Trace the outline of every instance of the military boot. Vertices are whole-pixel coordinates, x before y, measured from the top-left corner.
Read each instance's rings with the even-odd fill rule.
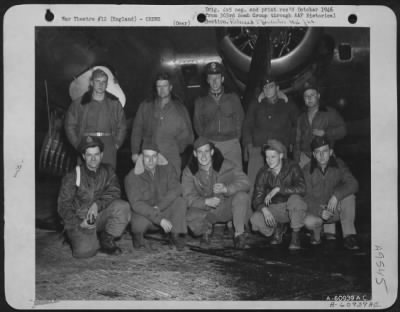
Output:
[[[148,252],[153,252],[157,250],[148,240],[144,239],[144,233],[140,232],[135,232],[137,233],[133,233],[133,246],[134,248],[140,250],[138,249],[144,250]]]
[[[133,246],[135,249],[139,249],[143,248],[144,250],[145,246],[145,241],[142,232],[136,232],[138,233],[133,233]]]
[[[185,234],[175,233],[171,233],[170,237],[170,241],[173,246],[175,246],[178,251],[182,251],[185,250],[186,242]]]
[[[207,229],[205,233],[202,236],[200,240],[200,248],[209,248],[211,243],[211,237],[214,231],[214,225],[210,223],[207,223]]]
[[[246,249],[250,247],[246,242],[246,233],[242,233],[234,237],[234,247],[237,249]]]
[[[210,237],[210,233],[206,233],[208,232],[204,233],[200,239],[200,248],[208,248],[210,246],[211,242]]]
[[[289,246],[289,250],[297,250],[301,249],[300,238],[300,232],[298,231],[292,231],[291,241]]]
[[[287,230],[287,225],[283,223],[277,223],[274,234],[274,236],[270,243],[272,245],[277,245],[281,244],[283,240],[283,236]]]
[[[110,234],[105,231],[104,231],[100,233],[100,247],[101,245],[100,251],[110,255],[120,255],[122,252],[122,250],[116,245],[114,236]]]

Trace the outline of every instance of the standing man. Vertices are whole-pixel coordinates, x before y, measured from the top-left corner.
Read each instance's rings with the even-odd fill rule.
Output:
[[[264,164],[264,158],[261,148],[269,139],[275,139],[283,143],[287,149],[291,150],[295,142],[297,119],[299,113],[295,104],[287,99],[281,98],[279,87],[274,79],[268,78],[263,79],[262,85],[263,89],[260,95],[251,102],[243,126],[243,135],[244,157],[248,159],[248,174],[251,184],[254,185],[255,180],[257,173]]]
[[[242,154],[239,139],[240,139],[242,126],[244,115],[243,109],[239,97],[234,93],[225,93],[223,85],[224,80],[222,64],[213,62],[206,65],[207,80],[209,87],[209,91],[208,95],[196,99],[194,111],[194,127],[198,135],[206,138],[212,142],[222,153],[225,158],[231,160],[238,169],[242,170]]]
[[[321,137],[316,137],[312,140],[311,147],[313,154],[312,160],[303,169],[307,190],[305,198],[308,208],[308,214],[304,221],[307,228],[313,230],[313,235],[311,243],[316,245],[321,243],[320,236],[323,223],[334,223],[340,220],[344,239],[344,247],[350,250],[355,250],[359,249],[356,237],[356,230],[354,225],[355,217],[355,194],[358,190],[358,183],[343,161],[333,155],[333,150],[330,142],[326,136]]]
[[[124,141],[126,134],[126,121],[123,108],[117,97],[106,91],[108,80],[108,76],[102,69],[95,69],[92,74],[90,80],[90,89],[83,96],[72,102],[66,114],[64,126],[68,140],[76,149],[83,136],[95,136],[100,138],[104,145],[104,156],[102,160],[105,163],[111,164],[114,169],[116,168],[117,151]]]
[[[299,164],[302,169],[311,159],[312,152],[310,146],[312,139],[316,136],[326,136],[334,145],[334,141],[341,139],[346,135],[346,126],[342,117],[337,113],[335,109],[328,107],[322,107],[320,104],[320,96],[319,89],[315,82],[306,84],[303,94],[306,107],[306,111],[300,114],[297,125],[296,142],[294,152],[294,158]]]
[[[160,228],[166,233],[170,233],[170,240],[176,246],[177,250],[183,250],[185,245],[185,236],[187,232],[186,223],[186,213],[187,205],[185,201],[182,197],[182,188],[175,169],[163,156],[159,151],[158,147],[154,143],[144,141],[142,149],[142,154],[139,156],[134,169],[129,173],[125,179],[125,187],[128,198],[133,211],[131,222],[131,228],[133,235],[133,244],[135,248],[141,248],[147,245],[144,239],[144,233],[149,230],[156,230]]]
[[[87,258],[95,255],[99,247],[99,243],[97,237],[97,232],[100,232],[100,243],[101,251],[110,254],[117,255],[121,253],[121,249],[115,244],[114,240],[122,234],[130,219],[130,208],[128,203],[120,199],[120,188],[118,180],[114,171],[111,165],[102,163],[104,145],[102,141],[96,137],[87,136],[83,138],[78,146],[78,150],[82,153],[84,163],[76,167],[76,170],[69,173],[63,178],[58,200],[58,212],[63,220],[67,235],[71,243],[72,251],[73,256],[77,258]]]
[[[183,172],[182,180],[183,194],[188,204],[187,220],[189,228],[195,236],[203,235],[200,244],[205,247],[209,245],[212,225],[218,222],[224,222],[233,221],[233,225],[235,230],[234,239],[234,247],[241,249],[246,248],[245,226],[248,222],[251,213],[250,206],[250,199],[248,193],[250,186],[247,176],[240,170],[228,159],[224,159],[222,154],[207,138],[199,137],[194,143],[194,148],[193,155],[189,163]]]
[[[306,188],[303,174],[298,164],[286,159],[286,148],[282,143],[276,140],[269,140],[263,148],[263,153],[266,159],[266,165],[260,169],[257,175],[252,199],[254,209],[257,211],[252,215],[250,220],[254,231],[258,231],[267,237],[275,234],[271,244],[276,245],[282,243],[285,230],[284,223],[289,223],[292,230],[292,235],[289,249],[294,250],[301,249],[299,233],[304,224],[304,219],[307,207],[302,197],[305,194]]]
[[[131,137],[132,160],[134,163],[138,160],[142,142],[146,140],[152,142],[157,145],[161,153],[167,158],[169,162],[175,169],[179,178],[181,174],[181,159],[180,155],[188,145],[192,144],[194,138],[190,118],[187,110],[183,103],[171,93],[173,88],[169,74],[165,73],[157,74],[155,82],[156,95],[154,99],[146,100],[141,103],[135,117]]]

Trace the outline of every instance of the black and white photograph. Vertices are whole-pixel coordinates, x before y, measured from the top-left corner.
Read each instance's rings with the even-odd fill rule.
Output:
[[[28,237],[31,276],[28,283],[33,284],[31,305],[45,308],[56,307],[105,307],[112,302],[122,308],[154,307],[167,308],[294,308],[298,307],[341,308],[382,308],[390,305],[397,292],[397,280],[387,273],[397,270],[397,252],[391,248],[393,240],[397,249],[397,186],[387,182],[396,181],[397,154],[395,129],[397,123],[396,82],[388,82],[394,89],[382,87],[394,74],[377,77],[378,67],[387,66],[384,56],[377,61],[374,39],[378,28],[362,19],[368,10],[345,14],[334,7],[290,6],[214,6],[193,10],[187,22],[184,16],[164,25],[158,14],[141,14],[131,10],[108,11],[103,5],[97,13],[67,14],[42,7],[47,24],[29,21],[32,40],[25,48],[33,71],[29,73],[30,87],[26,94],[16,81],[11,93],[21,104],[7,116],[17,118],[19,107],[30,106],[25,117],[5,123],[11,134],[14,122],[27,129],[10,137],[11,148],[20,151],[24,131],[32,138],[16,158],[9,158],[11,183],[8,198],[25,197],[29,204],[28,230],[20,236]],[[310,22],[273,24],[252,22],[271,18],[295,20],[302,13]],[[12,212],[6,220],[6,226],[18,229],[18,214]],[[29,196],[11,185],[30,182]],[[382,149],[388,146],[393,154],[384,160]],[[245,16],[247,23],[230,22]],[[9,109],[5,96],[5,121]],[[385,17],[387,10],[376,10]],[[334,14],[347,16],[344,21]]]

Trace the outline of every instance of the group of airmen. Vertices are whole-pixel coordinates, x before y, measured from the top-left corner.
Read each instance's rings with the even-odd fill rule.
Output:
[[[122,252],[116,241],[126,230],[129,223],[134,248],[148,250],[154,248],[144,235],[149,231],[162,230],[178,251],[185,250],[187,234],[198,237],[202,248],[209,246],[215,223],[231,223],[233,230],[233,246],[239,249],[248,249],[248,237],[256,232],[271,238],[270,244],[277,245],[283,243],[283,236],[290,227],[291,239],[288,249],[301,250],[300,231],[304,226],[310,234],[310,244],[319,245],[324,239],[336,239],[335,222],[341,221],[344,247],[350,250],[359,249],[354,222],[358,183],[345,164],[334,153],[334,142],[347,134],[343,118],[332,108],[320,105],[320,90],[315,81],[305,85],[303,92],[305,108],[303,112],[280,90],[275,80],[267,76],[261,83],[261,92],[254,97],[245,115],[239,96],[224,91],[224,68],[220,63],[212,62],[205,67],[209,91],[207,95],[197,98],[194,105],[193,124],[185,105],[172,92],[173,87],[170,75],[162,72],[155,79],[155,96],[141,102],[134,119],[130,141],[134,167],[123,180],[127,200],[121,199],[121,188],[115,172],[117,151],[126,139],[127,125],[122,105],[116,97],[107,91],[108,75],[99,68],[93,71],[88,92],[71,104],[65,117],[65,132],[70,142],[82,157],[81,163],[63,178],[58,200],[58,210],[75,258],[93,257],[98,251],[114,255]],[[192,144],[192,154],[183,170],[181,155]],[[243,169],[243,161],[248,162],[247,175]]]

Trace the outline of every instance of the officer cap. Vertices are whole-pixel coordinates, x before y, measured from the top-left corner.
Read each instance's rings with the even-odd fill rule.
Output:
[[[207,75],[212,74],[222,74],[223,72],[223,68],[222,64],[221,64],[217,62],[211,62],[206,65],[206,71]]]
[[[313,151],[318,148],[322,146],[328,145],[331,149],[332,143],[326,136],[315,136],[312,140],[311,145],[311,147],[312,151]]]
[[[264,76],[262,80],[261,81],[261,87],[263,87],[269,84],[269,83],[276,82],[276,81],[273,77],[269,76]]]
[[[102,141],[98,137],[92,136],[84,136],[81,140],[78,146],[78,151],[83,154],[84,152],[85,154],[86,149],[92,147],[99,147],[99,148],[102,153],[104,149],[104,145]]]

